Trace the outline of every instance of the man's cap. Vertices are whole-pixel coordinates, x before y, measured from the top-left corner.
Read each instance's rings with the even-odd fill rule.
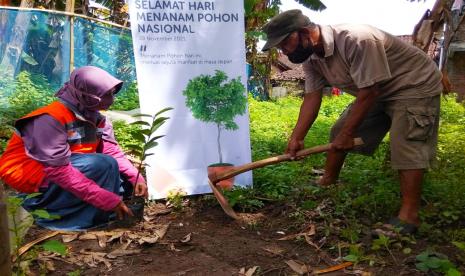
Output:
[[[261,51],[266,51],[271,48],[276,46],[291,33],[298,30],[311,24],[310,20],[307,16],[303,15],[301,10],[297,9],[293,9],[281,13],[272,18],[268,23],[263,26],[262,30],[266,33],[267,37],[267,41]]]

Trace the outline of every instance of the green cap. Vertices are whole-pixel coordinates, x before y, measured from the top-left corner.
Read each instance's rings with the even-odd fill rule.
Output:
[[[303,15],[301,10],[297,9],[292,9],[279,14],[272,18],[268,23],[263,26],[262,30],[266,33],[267,37],[267,41],[261,51],[266,51],[273,47],[277,45],[291,33],[302,28],[307,26],[311,24],[310,20],[307,16]]]

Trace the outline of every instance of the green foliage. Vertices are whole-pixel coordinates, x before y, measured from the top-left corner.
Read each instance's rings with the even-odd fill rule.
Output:
[[[243,193],[244,199],[264,198],[282,201],[294,208],[289,213],[300,225],[307,220],[306,210],[323,203],[329,207],[319,212],[319,218],[329,224],[338,219],[349,223],[338,232],[330,227],[326,234],[335,233],[341,238],[351,243],[349,252],[344,259],[348,261],[360,262],[367,261],[371,264],[375,262],[382,262],[386,259],[383,255],[389,254],[396,263],[393,251],[401,250],[403,254],[409,255],[414,250],[405,244],[415,244],[415,240],[393,239],[382,237],[375,240],[370,248],[374,255],[365,255],[362,246],[355,251],[353,244],[362,241],[366,231],[370,231],[374,223],[386,220],[397,212],[400,205],[400,194],[397,173],[389,167],[389,139],[387,136],[374,155],[370,157],[349,154],[340,177],[342,184],[322,189],[313,186],[312,170],[322,168],[325,160],[325,154],[316,154],[299,161],[282,163],[254,170],[254,193]],[[420,229],[420,235],[426,235],[432,242],[455,241],[455,246],[459,248],[465,240],[463,225],[465,218],[465,207],[463,177],[465,173],[465,140],[461,138],[465,132],[465,108],[451,97],[442,98],[437,160],[437,167],[432,169],[426,174],[423,187],[422,198],[424,205],[421,212],[422,225]],[[258,101],[249,96],[249,104],[251,127],[252,160],[258,160],[283,153],[298,116],[301,102],[301,98],[287,97],[272,101]],[[305,138],[306,147],[328,143],[330,128],[353,98],[347,95],[336,97],[324,97],[318,118]],[[452,269],[450,275],[456,272]],[[433,271],[440,271],[428,268]]]
[[[240,80],[240,77],[227,81],[228,77],[223,71],[216,70],[214,75],[201,75],[189,80],[186,89],[182,92],[186,99],[186,105],[192,112],[194,117],[204,122],[211,122],[229,130],[234,130],[238,128],[237,124],[233,121],[236,115],[241,115],[245,113],[247,100],[244,94],[245,89]]]
[[[12,224],[9,230],[13,235],[13,257],[14,261],[12,265],[15,275],[26,275],[28,272],[30,263],[37,258],[37,252],[38,248],[31,250],[26,254],[20,255],[19,250],[24,241],[24,236],[30,226],[31,226],[32,222],[26,219],[18,221],[17,214],[25,200],[38,196],[41,193],[32,193],[23,197],[13,196],[7,197],[7,212]],[[67,249],[65,245],[58,241],[52,241],[48,241],[40,246],[44,250],[54,252],[62,255],[66,255]],[[53,215],[42,209],[37,209],[30,213],[34,218],[58,219],[60,216]]]
[[[169,190],[166,197],[167,202],[174,210],[178,211],[182,210],[184,201],[184,197],[188,194],[186,192],[181,189],[171,189],[173,190]]]
[[[431,271],[441,272],[449,276],[458,276],[462,275],[453,264],[448,259],[446,255],[434,252],[426,251],[416,256],[416,268],[425,273]]]
[[[361,226],[356,223],[353,223],[353,224],[341,230],[341,232],[340,236],[351,243],[354,243],[359,241],[361,232]]]
[[[130,110],[134,109],[139,108],[139,98],[138,91],[137,82],[133,81],[124,91],[119,92],[116,96],[115,101],[111,106],[111,110]]]
[[[379,238],[373,240],[372,247],[373,250],[379,250],[384,248],[385,249],[389,250],[390,246],[394,241],[390,239],[390,238],[386,236],[381,234]]]
[[[325,9],[326,9],[326,7],[321,1],[317,0],[297,0],[295,1],[302,5],[312,10],[317,11],[321,11]]]
[[[78,276],[82,275],[82,271],[79,269],[75,270],[71,272],[69,272],[65,275],[70,276]]]
[[[130,152],[128,145],[131,145],[135,143],[141,147],[142,147],[142,143],[137,142],[132,138],[139,133],[140,133],[141,129],[141,127],[136,125],[127,124],[124,120],[120,120],[112,122],[114,131],[115,137],[119,144],[125,152]]]
[[[264,206],[264,203],[259,199],[253,197],[253,190],[249,188],[235,187],[231,190],[225,190],[224,193],[227,198],[229,203],[232,208],[236,206],[240,208],[243,212],[248,211],[254,211]]]
[[[359,244],[351,244],[349,247],[349,254],[342,258],[346,261],[352,262],[356,264],[362,260],[364,256],[364,254],[362,246]]]
[[[13,126],[14,121],[37,108],[47,104],[53,101],[53,92],[46,79],[43,75],[36,74],[32,74],[26,71],[22,71],[13,79],[7,74],[0,73],[0,155],[6,146],[7,142],[13,131]]]
[[[437,167],[429,171],[425,178],[422,197],[427,204],[421,211],[422,220],[427,221],[420,230],[435,239],[444,240],[449,236],[444,234],[445,229],[458,240],[465,241],[465,234],[459,231],[465,218],[465,207],[463,177],[465,173],[465,140],[460,138],[465,132],[465,108],[450,97],[442,99],[437,162]],[[340,178],[344,185],[337,185],[308,194],[302,198],[303,202],[308,200],[318,202],[328,198],[332,207],[331,216],[344,218],[351,221],[358,220],[362,217],[368,220],[367,224],[385,220],[397,212],[400,205],[400,194],[397,174],[388,165],[389,140],[387,136],[374,155],[370,157],[349,154]],[[251,128],[252,160],[258,160],[283,153],[299,112],[301,99],[290,97],[264,102],[249,97]],[[272,199],[294,201],[293,192],[309,186],[312,182],[311,169],[324,167],[325,154],[316,154],[299,161],[283,163],[265,167],[254,171],[254,187],[256,195]],[[306,147],[328,143],[330,128],[353,98],[346,94],[338,97],[324,97],[318,118],[305,138]],[[348,241],[352,235],[345,233]]]
[[[453,244],[458,248],[464,252],[465,252],[465,242],[463,242],[453,241],[452,244]]]
[[[67,249],[66,245],[65,245],[59,241],[55,240],[50,240],[48,241],[47,241],[42,244],[42,248],[46,251],[47,251],[60,254],[60,255],[65,256],[67,253]]]
[[[26,71],[22,71],[16,78],[15,83],[15,91],[7,91],[8,95],[7,99],[8,103],[8,109],[14,111],[16,118],[18,118],[32,111],[53,101],[53,91],[49,85],[45,77],[41,75],[32,74]]]
[[[139,158],[140,164],[139,162],[138,174],[136,178],[136,183],[145,160],[149,156],[154,154],[146,152],[158,145],[157,140],[165,136],[164,135],[154,136],[155,132],[170,118],[159,116],[166,112],[174,108],[168,107],[170,108],[165,108],[159,111],[155,114],[153,116],[148,114],[137,114],[133,116],[136,118],[147,118],[148,122],[142,120],[131,123],[132,126],[137,126],[143,128],[138,132],[132,133],[132,138],[135,143],[126,145],[127,148],[129,148],[132,154]]]

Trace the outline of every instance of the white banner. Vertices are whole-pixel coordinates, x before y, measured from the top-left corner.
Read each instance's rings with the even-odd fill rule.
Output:
[[[208,183],[207,168],[210,164],[219,163],[218,132],[217,124],[196,119],[192,110],[186,106],[186,98],[183,93],[189,81],[201,75],[215,75],[217,69],[227,74],[228,81],[240,77],[243,86],[246,87],[246,76],[243,1],[229,0],[202,1],[196,0],[164,1],[148,0],[130,0],[129,5],[141,111],[143,113],[153,114],[166,107],[175,108],[163,115],[171,118],[157,131],[157,135],[167,135],[159,140],[159,145],[153,149],[154,155],[148,158],[147,176],[150,198],[164,198],[171,189],[181,189],[189,194],[211,193]],[[223,162],[231,163],[237,166],[251,161],[248,112],[242,115],[237,115],[234,119],[239,128],[235,130],[221,129],[220,143]],[[252,184],[252,173],[248,172],[235,177],[235,185],[245,186]],[[246,98],[246,89],[242,94]]]

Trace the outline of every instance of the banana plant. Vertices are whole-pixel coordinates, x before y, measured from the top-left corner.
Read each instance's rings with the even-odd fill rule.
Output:
[[[139,159],[138,166],[138,173],[136,177],[136,184],[138,180],[142,169],[145,164],[146,157],[153,155],[155,153],[146,153],[151,149],[157,146],[159,141],[156,141],[166,135],[154,135],[157,130],[170,118],[161,116],[164,113],[168,111],[174,109],[170,107],[163,109],[159,111],[154,115],[146,114],[136,114],[132,117],[139,118],[147,118],[147,120],[141,119],[130,124],[135,125],[141,127],[140,132],[136,132],[132,134],[132,137],[136,143],[131,144],[127,145],[131,152],[135,157]]]

